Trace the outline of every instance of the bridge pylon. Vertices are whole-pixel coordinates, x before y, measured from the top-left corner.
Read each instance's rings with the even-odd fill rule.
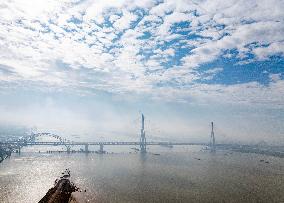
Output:
[[[211,131],[210,140],[210,144],[211,152],[215,152],[216,151],[215,140],[214,128],[214,124],[215,123],[211,122]]]
[[[143,114],[141,116],[142,119],[141,124],[141,128],[140,143],[140,152],[142,153],[146,153],[146,138],[145,134],[144,125],[145,118]]]

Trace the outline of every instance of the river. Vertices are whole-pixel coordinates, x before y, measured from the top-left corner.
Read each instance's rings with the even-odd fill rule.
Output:
[[[105,149],[112,153],[103,155],[92,153],[88,154],[78,153],[74,154],[58,153],[49,154],[30,151],[23,151],[20,155],[15,154],[0,164],[0,202],[25,203],[38,202],[45,194],[55,181],[66,168],[71,169],[71,179],[77,186],[86,191],[81,194],[86,202],[194,202],[284,202],[284,159],[276,157],[254,154],[224,151],[218,151],[214,154],[203,150],[198,146],[176,147],[172,149],[160,147],[149,147],[149,154],[141,155],[126,147],[118,150],[119,146]]]

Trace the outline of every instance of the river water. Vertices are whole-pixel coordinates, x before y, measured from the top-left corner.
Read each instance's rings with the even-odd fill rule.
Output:
[[[71,169],[71,179],[77,186],[86,191],[80,194],[86,202],[194,202],[284,202],[284,159],[262,155],[223,151],[219,151],[215,154],[202,150],[200,146],[166,148],[160,147],[150,147],[147,155],[141,155],[126,147],[122,149],[117,146],[106,150],[113,153],[101,155],[93,153],[87,154],[79,153],[75,154],[57,153],[50,154],[25,151],[19,155],[15,154],[0,164],[0,202],[27,203],[38,202],[45,194],[55,181],[66,168]]]

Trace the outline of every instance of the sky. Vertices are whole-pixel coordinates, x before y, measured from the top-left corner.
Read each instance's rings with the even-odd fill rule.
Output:
[[[175,0],[164,1],[94,0],[8,0],[0,0],[0,125],[20,125],[34,127],[41,131],[51,131],[65,136],[80,135],[80,139],[95,140],[131,140],[139,139],[140,115],[143,111],[146,118],[146,135],[150,140],[209,141],[210,129],[210,122],[214,120],[217,142],[230,142],[257,143],[263,141],[273,144],[284,144],[284,0]]]

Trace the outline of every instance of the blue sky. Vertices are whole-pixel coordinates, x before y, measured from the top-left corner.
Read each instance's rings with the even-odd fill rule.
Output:
[[[216,121],[224,141],[238,141],[257,142],[263,140],[274,143],[284,142],[283,114],[284,106],[284,12],[284,3],[280,0],[233,0],[223,1],[219,0],[141,1],[125,1],[111,0],[107,1],[75,0],[58,1],[54,0],[35,0],[26,1],[15,0],[0,2],[0,98],[1,122],[20,123],[24,125],[35,125],[43,129],[53,129],[59,132],[82,128],[91,140],[98,137],[89,137],[95,132],[99,132],[111,139],[120,134],[135,134],[136,127],[129,131],[127,125],[136,119],[140,111],[146,112],[154,126],[158,125],[160,129],[149,133],[157,137],[168,139],[206,140],[208,136],[208,123],[212,120]],[[109,125],[104,124],[109,121]]]

